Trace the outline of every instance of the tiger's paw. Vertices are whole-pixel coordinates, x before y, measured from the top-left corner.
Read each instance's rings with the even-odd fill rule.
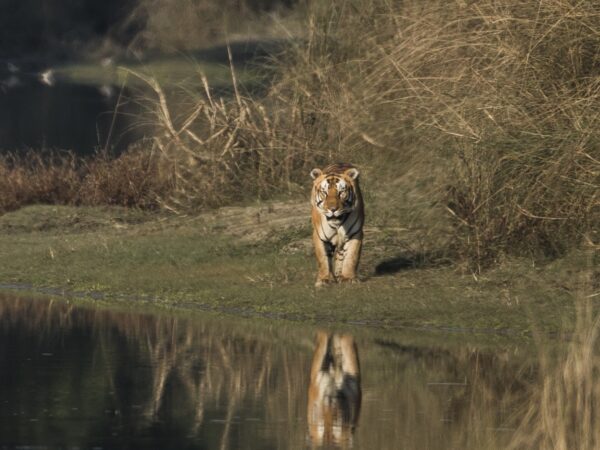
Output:
[[[315,287],[318,288],[323,287],[330,284],[334,283],[335,281],[336,280],[331,277],[326,277],[328,278],[318,278],[315,284]]]
[[[360,283],[360,281],[357,276],[349,277],[341,276],[338,281],[341,283],[345,283],[356,284]]]

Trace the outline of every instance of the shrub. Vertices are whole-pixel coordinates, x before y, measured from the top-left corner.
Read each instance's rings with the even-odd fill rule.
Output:
[[[151,209],[159,207],[159,198],[172,188],[170,174],[159,173],[158,157],[141,144],[131,148],[121,156],[114,158],[103,152],[89,158],[80,158],[69,152],[50,152],[42,153],[31,151],[19,155],[15,154],[0,157],[0,213],[17,209],[25,205],[38,203],[82,205],[118,205]]]

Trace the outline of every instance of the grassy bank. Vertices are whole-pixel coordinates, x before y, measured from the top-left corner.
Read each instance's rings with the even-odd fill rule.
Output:
[[[56,287],[88,295],[103,294],[111,301],[213,309],[227,312],[325,322],[344,322],[391,326],[461,328],[478,331],[502,330],[518,334],[539,330],[552,331],[571,326],[574,318],[574,294],[581,291],[580,279],[572,275],[590,267],[589,255],[576,254],[540,268],[529,260],[510,260],[481,277],[457,273],[456,268],[411,251],[410,244],[415,235],[409,230],[399,233],[384,226],[369,226],[361,270],[364,281],[357,285],[341,285],[319,290],[314,289],[315,266],[310,245],[306,206],[282,202],[268,205],[226,208],[195,217],[163,217],[128,209],[37,206],[6,214],[0,218],[0,284],[26,284],[34,287]]]

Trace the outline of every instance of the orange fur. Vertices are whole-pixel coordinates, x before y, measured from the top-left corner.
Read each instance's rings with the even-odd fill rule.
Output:
[[[318,267],[316,286],[335,281],[357,281],[357,269],[361,252],[363,235],[364,207],[358,180],[358,170],[350,164],[341,163],[328,166],[323,169],[313,169],[310,174],[314,180],[311,197],[313,234],[312,236]]]

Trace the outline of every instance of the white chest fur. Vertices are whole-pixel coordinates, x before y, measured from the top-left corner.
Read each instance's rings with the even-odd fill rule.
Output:
[[[327,220],[324,214],[317,230],[319,237],[322,241],[327,242],[335,246],[343,245],[357,233],[362,228],[362,219],[360,218],[358,210],[355,209],[342,220],[338,219]]]

